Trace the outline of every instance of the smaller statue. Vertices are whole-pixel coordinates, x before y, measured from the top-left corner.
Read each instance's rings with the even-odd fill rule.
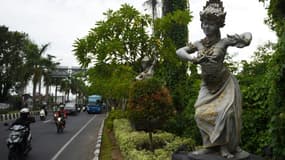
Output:
[[[157,61],[155,57],[154,59],[151,63],[151,59],[147,56],[145,56],[142,60],[142,66],[143,70],[140,74],[136,76],[135,80],[142,80],[147,79],[153,77],[154,73],[154,67],[156,63],[156,62]]]

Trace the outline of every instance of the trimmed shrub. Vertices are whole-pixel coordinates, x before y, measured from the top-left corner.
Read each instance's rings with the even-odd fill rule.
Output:
[[[141,129],[147,131],[149,134],[149,147],[148,147],[150,151],[154,151],[154,145],[152,134],[156,129],[162,128],[165,122],[174,112],[174,108],[172,104],[172,99],[168,90],[163,84],[163,82],[159,80],[154,78],[149,78],[151,79],[147,79],[140,81],[135,81],[130,90],[130,94],[129,98],[128,109],[130,112],[130,118],[134,124],[136,129]]]
[[[160,127],[162,127],[162,125],[174,112],[174,108],[172,105],[172,99],[168,90],[163,84],[163,82],[154,78],[150,78],[152,79],[147,79],[142,81],[138,81],[134,82],[130,90],[128,105],[128,109],[130,113],[129,117],[133,123],[141,125],[135,127],[151,132]]]
[[[126,117],[128,117],[128,113],[129,112],[125,111],[119,109],[117,110],[113,110],[110,112],[109,113],[109,114],[105,122],[106,126],[108,130],[113,130],[113,123],[114,119],[128,118]]]
[[[143,131],[136,131],[131,128],[130,122],[126,119],[114,119],[114,131],[116,139],[119,145],[125,160],[170,160],[173,153],[182,145],[187,147],[191,152],[193,150],[195,145],[193,140],[189,138],[184,138],[178,137],[170,133],[164,132],[157,132],[153,134],[153,139],[154,143],[161,143],[165,144],[160,147],[162,148],[154,148],[154,153],[141,147],[144,144],[148,143],[148,134]]]

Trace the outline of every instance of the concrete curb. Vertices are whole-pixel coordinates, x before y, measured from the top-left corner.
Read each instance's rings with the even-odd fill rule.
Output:
[[[4,122],[14,120],[20,117],[20,113],[12,113],[8,114],[1,114],[0,117],[0,122]],[[32,111],[31,114],[32,116],[36,116],[39,115],[39,111]]]
[[[103,120],[100,127],[98,134],[97,141],[95,146],[95,150],[94,152],[95,158],[94,156],[93,160],[99,160],[101,146],[102,140],[103,131],[105,119],[103,119]],[[108,117],[108,114],[105,116]]]

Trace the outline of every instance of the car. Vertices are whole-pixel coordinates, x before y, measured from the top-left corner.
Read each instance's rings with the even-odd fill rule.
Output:
[[[77,114],[76,105],[74,102],[67,102],[65,105],[65,110],[66,110],[68,115],[76,115]]]

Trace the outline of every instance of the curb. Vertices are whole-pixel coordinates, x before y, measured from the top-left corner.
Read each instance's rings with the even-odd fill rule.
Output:
[[[98,134],[97,141],[95,146],[95,150],[94,152],[95,158],[94,156],[93,160],[99,160],[100,152],[101,147],[102,139],[104,124],[105,119],[103,119],[103,120],[100,127]],[[107,113],[107,115],[106,118],[108,115]]]
[[[9,114],[1,114],[0,117],[0,122],[4,122],[12,120],[14,120],[20,117],[20,113],[11,113]],[[36,116],[39,115],[39,111],[32,111],[31,114],[32,116]]]

